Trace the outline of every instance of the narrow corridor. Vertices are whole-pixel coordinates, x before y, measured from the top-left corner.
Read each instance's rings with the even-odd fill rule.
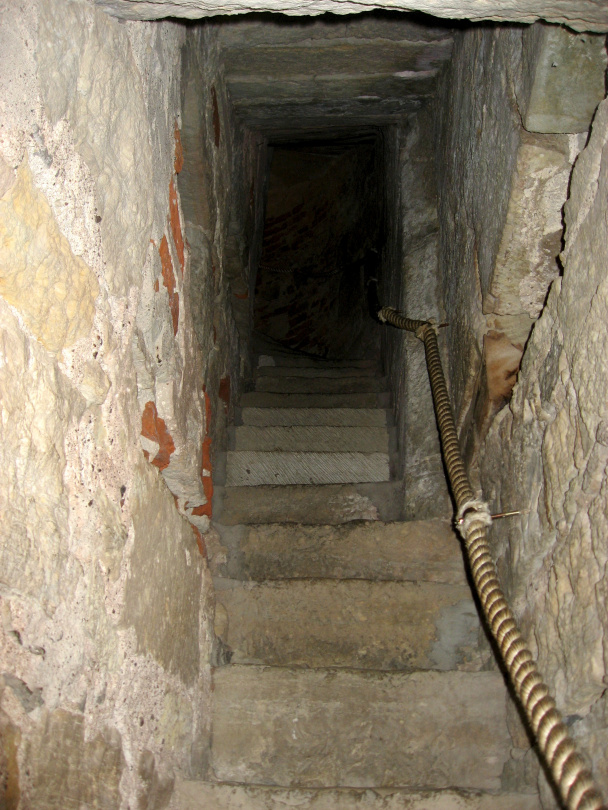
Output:
[[[608,6],[597,0],[392,0],[373,8],[357,0],[262,0],[254,5],[235,0],[0,0],[0,807],[10,810],[209,810],[555,810],[559,805],[506,690],[475,610],[456,537],[422,347],[415,337],[370,318],[367,282],[376,278],[379,298],[408,317],[436,320],[459,444],[473,482],[493,513],[511,513],[490,526],[491,556],[525,638],[593,775],[608,796],[607,588],[608,350],[608,103],[606,93]]]

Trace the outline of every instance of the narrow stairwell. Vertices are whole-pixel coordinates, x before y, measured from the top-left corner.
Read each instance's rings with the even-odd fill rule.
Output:
[[[232,429],[220,526],[227,558],[216,573],[216,629],[227,663],[214,669],[212,733],[208,782],[183,782],[179,790],[182,810],[280,810],[284,808],[398,810],[537,810],[538,795],[503,791],[503,775],[513,747],[507,724],[507,697],[503,678],[494,666],[467,583],[460,547],[447,520],[399,522],[398,481],[392,480],[390,413],[385,383],[373,361],[332,363],[288,355],[260,356],[254,391],[241,397],[240,424]]]

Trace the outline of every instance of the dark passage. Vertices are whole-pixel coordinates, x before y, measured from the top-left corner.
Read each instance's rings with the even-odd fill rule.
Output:
[[[373,272],[379,257],[382,221],[382,150],[378,148],[381,136],[374,131],[348,140],[278,144],[272,151],[262,255],[256,283],[255,304],[255,329],[258,334],[286,348],[329,359],[375,357],[378,351],[378,329],[368,315],[365,293],[365,272]]]

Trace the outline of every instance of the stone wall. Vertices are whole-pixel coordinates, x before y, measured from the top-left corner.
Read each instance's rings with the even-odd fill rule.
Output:
[[[562,236],[562,212],[573,162],[586,137],[574,124],[564,131],[565,118],[556,105],[553,117],[543,116],[547,134],[525,131],[522,120],[541,120],[545,96],[557,93],[558,86],[566,97],[586,97],[587,109],[593,109],[602,97],[605,56],[603,37],[580,36],[541,24],[530,27],[472,28],[456,36],[452,63],[444,75],[437,99],[439,216],[441,223],[439,266],[449,328],[446,332],[453,404],[467,458],[474,465],[478,448],[494,416],[510,398],[526,341],[541,310],[551,282],[559,275],[558,255]],[[577,68],[580,63],[593,65],[600,83],[585,81]],[[541,69],[551,53],[554,64],[565,72],[548,74]],[[586,49],[584,58],[569,53],[579,47]]]
[[[0,805],[7,808],[77,806],[162,808],[168,804],[175,772],[202,773],[205,766],[214,601],[203,536],[209,521],[213,421],[227,399],[226,375],[238,389],[238,349],[221,260],[228,226],[221,226],[218,295],[197,320],[213,323],[228,347],[214,362],[209,345],[200,346],[193,328],[190,249],[185,238],[178,177],[183,168],[181,141],[182,49],[188,46],[185,28],[175,23],[120,23],[85,2],[33,0],[17,5],[5,1],[0,7],[0,352],[0,500],[3,519],[0,546],[0,725],[2,737]],[[229,200],[205,189],[198,202],[228,223]],[[232,124],[218,112],[223,138]],[[230,161],[213,164],[218,176]],[[206,79],[220,67],[211,60]],[[221,79],[217,79],[218,108],[221,104]]]
[[[397,178],[386,211],[398,213],[396,218],[390,213],[388,217],[389,232],[383,258],[383,280],[381,286],[381,303],[397,308],[408,317],[424,319],[433,318],[440,324],[445,318],[439,281],[438,264],[439,222],[437,208],[437,183],[435,168],[433,112],[428,106],[415,116],[411,116],[407,124],[392,132],[392,145],[387,154],[388,174]],[[404,519],[420,519],[449,515],[449,499],[442,462],[423,345],[415,336],[386,326],[383,330],[384,351],[392,392],[400,453],[401,473],[404,483]]]
[[[604,91],[601,85],[606,63],[603,40],[536,25],[531,28],[472,29],[456,36],[453,62],[443,78],[443,90],[438,99],[438,171],[441,232],[439,266],[445,297],[450,384],[461,440],[475,484],[480,483],[492,511],[524,509],[523,517],[496,522],[491,534],[502,580],[528,640],[571,728],[591,757],[597,775],[606,787],[608,738],[605,729],[604,573],[605,469],[608,458],[604,446],[606,301],[604,294],[607,245],[605,211],[607,112],[603,105],[597,114],[588,147],[577,157],[587,138],[579,117],[563,114],[563,100],[589,94],[584,103],[597,105]],[[576,71],[594,62],[600,79],[599,90]],[[563,78],[559,104],[549,110],[545,101]],[[568,54],[587,47],[587,56],[568,65]],[[540,781],[546,807],[555,802],[544,780]],[[565,247],[558,259],[563,237],[562,210],[567,197]],[[550,52],[556,71],[545,70]]]
[[[235,118],[226,89],[218,40],[220,26],[209,23],[190,28],[183,68],[183,131],[184,167],[178,181],[183,203],[187,238],[191,252],[190,292],[197,305],[193,312],[193,323],[205,360],[208,389],[214,395],[222,388],[225,415],[229,415],[232,402],[238,399],[241,380],[249,374],[255,276],[260,254],[265,192],[267,153],[265,140],[252,131],[244,129]],[[225,419],[213,420],[212,433],[214,446],[223,444]],[[209,317],[215,302],[215,316]]]
[[[608,186],[608,102],[603,102],[594,118],[589,142],[575,164],[565,215],[566,223],[563,277],[555,281],[525,353],[521,374],[509,407],[502,410],[491,427],[484,450],[481,473],[487,497],[499,508],[526,510],[522,517],[496,524],[491,534],[502,577],[529,643],[538,656],[541,669],[555,689],[558,704],[591,760],[605,791],[608,787],[608,740],[606,709],[606,592],[608,492],[606,486],[608,381],[606,376],[608,288],[608,232],[605,203]]]

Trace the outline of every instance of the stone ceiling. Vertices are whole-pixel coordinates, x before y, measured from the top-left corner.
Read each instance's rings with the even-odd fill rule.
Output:
[[[228,88],[235,111],[248,126],[277,138],[281,132],[293,134],[335,127],[383,126],[417,110],[434,92],[436,77],[443,63],[451,55],[452,31],[447,25],[430,27],[400,14],[368,14],[346,18],[335,16],[285,22],[267,15],[264,20],[246,18],[230,20],[220,28],[220,44]]]
[[[576,30],[603,32],[608,31],[608,3],[604,0],[385,0],[379,3],[372,0],[255,0],[249,3],[242,0],[91,0],[112,14],[127,19],[142,20],[169,17],[197,19],[202,17],[267,11],[293,15],[315,15],[331,12],[337,14],[354,14],[379,8],[396,11],[421,11],[441,18],[531,23],[538,19],[565,24]]]

